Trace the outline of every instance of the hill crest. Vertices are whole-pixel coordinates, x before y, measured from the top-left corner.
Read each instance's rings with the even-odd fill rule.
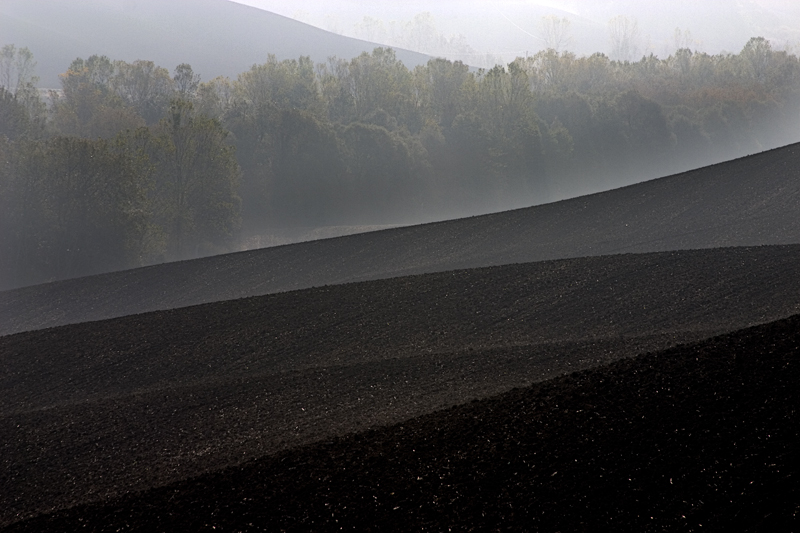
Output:
[[[500,213],[230,254],[69,280],[0,292],[0,335],[60,325],[317,286],[449,270],[585,256],[738,246],[800,243],[800,180],[796,179],[800,161],[800,144],[795,144],[732,161],[589,196]]]

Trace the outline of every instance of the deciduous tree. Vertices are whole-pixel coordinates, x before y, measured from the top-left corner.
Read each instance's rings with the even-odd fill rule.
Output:
[[[155,166],[155,195],[158,223],[164,228],[168,238],[168,253],[170,258],[179,259],[204,255],[216,251],[228,250],[235,240],[240,224],[240,201],[237,193],[240,170],[236,161],[233,146],[228,143],[228,133],[217,120],[197,114],[190,102],[176,100],[171,103],[167,115],[155,129],[155,135],[146,148]]]
[[[625,61],[629,61],[635,59],[639,52],[639,45],[640,33],[637,20],[628,18],[622,15],[611,18],[608,24],[611,46],[611,58],[616,60]]]

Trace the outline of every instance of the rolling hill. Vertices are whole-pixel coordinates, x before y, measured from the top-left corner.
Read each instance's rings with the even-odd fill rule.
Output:
[[[405,420],[577,371],[800,313],[800,245],[602,256],[454,271],[326,287],[200,305],[0,337],[1,368],[0,439],[4,460],[0,481],[0,524],[8,524],[52,511],[163,486],[326,439]]]
[[[501,213],[205,258],[41,285],[0,292],[0,334],[212,302],[318,286],[430,272],[575,257],[718,247],[800,243],[800,178],[800,145],[796,144],[720,164],[593,195]]]
[[[156,266],[0,292],[0,351],[0,525],[2,531],[390,530],[621,530],[625,531],[792,530],[798,522],[800,420],[797,411],[800,298],[799,145],[792,146],[612,191],[521,210]]]
[[[390,426],[319,442],[159,488],[70,509],[15,524],[6,531],[319,531],[348,530],[371,531],[598,531],[795,531],[798,525],[798,415],[798,315],[785,320],[576,373]]]

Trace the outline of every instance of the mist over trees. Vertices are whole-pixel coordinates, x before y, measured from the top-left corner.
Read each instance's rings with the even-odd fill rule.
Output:
[[[291,17],[313,25],[318,24],[331,32],[375,43],[381,43],[385,46],[419,52],[434,57],[445,57],[451,60],[464,62],[475,67],[490,67],[503,61],[501,56],[486,52],[479,52],[469,45],[463,34],[447,35],[438,29],[435,17],[428,11],[418,13],[407,20],[383,20],[366,16],[350,27],[342,26],[335,16],[316,21],[310,13],[300,10],[294,13]]]
[[[599,53],[584,58],[556,49],[569,40],[569,26],[561,19],[542,21],[554,48],[486,70],[474,70],[462,63],[437,58],[409,71],[390,49],[379,48],[350,60],[332,58],[320,65],[307,58],[280,61],[271,55],[234,79],[201,80],[186,63],[171,72],[145,59],[129,63],[100,56],[75,59],[61,76],[61,88],[44,101],[34,87],[34,58],[28,50],[5,45],[0,60],[0,287],[4,288],[234,250],[242,236],[264,234],[278,228],[411,223],[529,205],[669,174],[799,140],[800,63],[795,55],[773,49],[766,39],[753,37],[739,54],[711,55],[682,48],[664,60],[651,55],[632,61],[637,29],[618,21],[617,61]],[[691,42],[691,35],[676,32],[676,42]]]

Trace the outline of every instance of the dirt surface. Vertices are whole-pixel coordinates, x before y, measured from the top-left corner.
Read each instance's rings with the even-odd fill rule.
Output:
[[[800,523],[799,439],[800,316],[577,373],[386,427],[298,448],[176,484],[17,523],[5,531],[446,531],[795,531]]]
[[[800,243],[800,144],[790,146],[681,174],[598,194],[535,207],[464,219],[395,229],[156,266],[0,292],[0,335],[16,332],[203,303],[318,286],[428,272],[607,254],[772,244]]]
[[[474,530],[787,531],[798,530],[798,357],[800,339],[800,216],[800,144],[747,158],[606,193],[511,212],[240,253],[0,292],[0,357],[0,530],[8,531]]]
[[[583,369],[800,313],[800,245],[789,245],[595,257],[457,271],[309,289],[22,333],[0,338],[0,526],[55,510],[146,490],[318,441],[404,420]]]
[[[245,251],[325,239],[395,228],[405,226],[401,224],[389,224],[387,225],[360,225],[338,226],[299,227],[285,228],[265,228],[263,232],[254,232],[242,236],[238,251]]]

